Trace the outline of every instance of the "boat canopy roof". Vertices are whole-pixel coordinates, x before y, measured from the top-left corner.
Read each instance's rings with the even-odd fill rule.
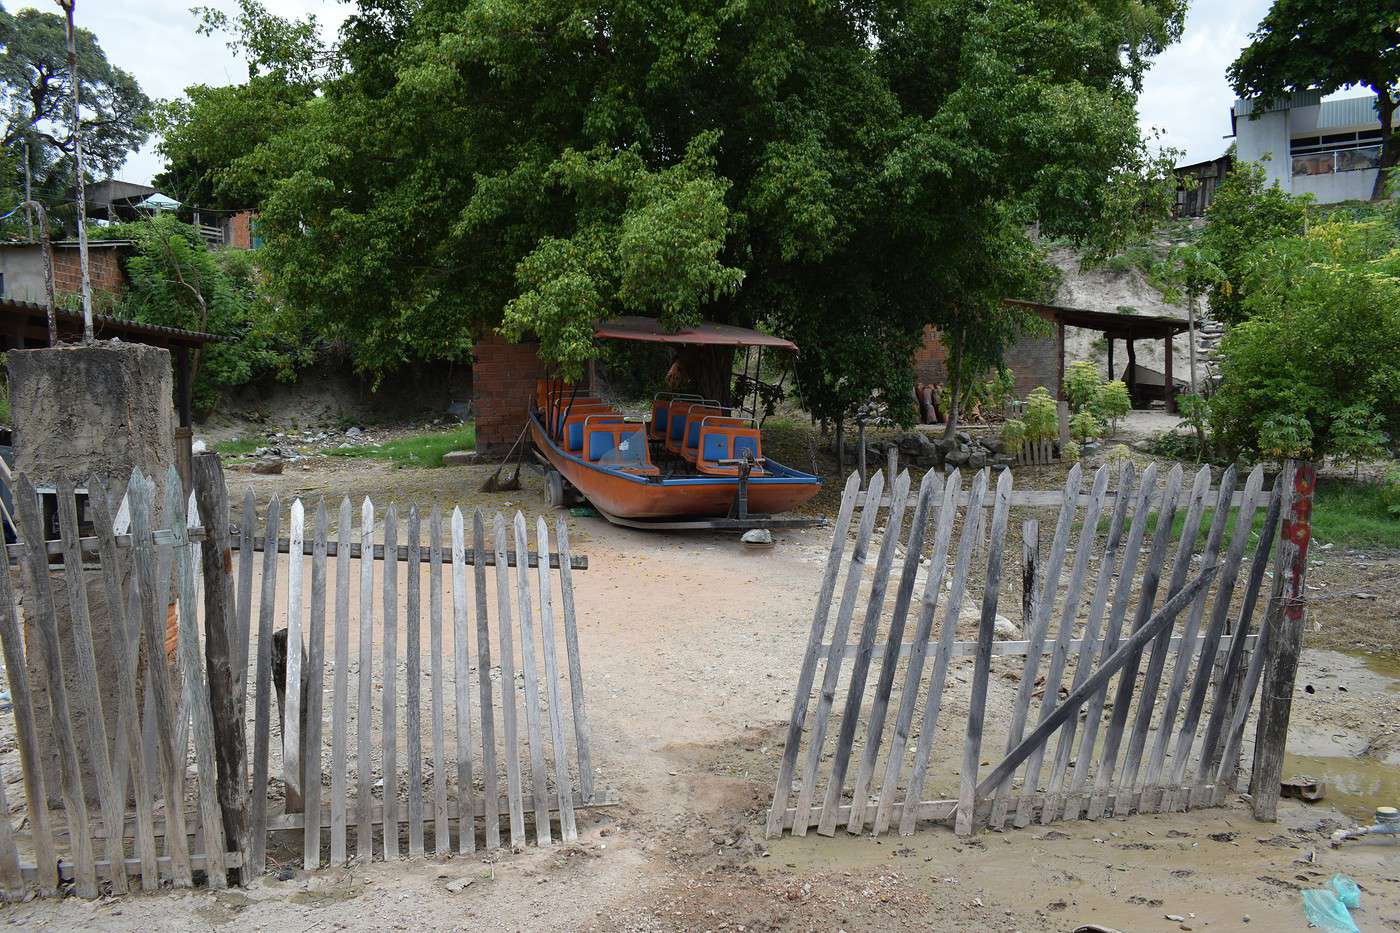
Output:
[[[781,348],[797,352],[799,348],[791,341],[746,328],[710,322],[703,322],[694,327],[682,328],[673,332],[665,331],[659,319],[639,316],[622,316],[599,324],[595,330],[595,337],[599,338],[675,344],[744,347],[752,346]]]

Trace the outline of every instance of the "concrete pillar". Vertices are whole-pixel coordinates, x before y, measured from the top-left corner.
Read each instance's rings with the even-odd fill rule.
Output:
[[[94,473],[106,477],[113,494],[121,495],[135,466],[157,483],[155,528],[164,527],[163,493],[166,472],[174,460],[173,439],[174,416],[170,352],[162,348],[105,340],[92,345],[8,351],[7,362],[14,431],[15,470],[41,489],[65,478],[81,488]],[[112,652],[103,648],[115,635],[104,588],[95,562],[85,574],[101,698],[115,697],[116,673]],[[49,751],[45,765],[51,804],[60,800],[56,743],[48,737],[47,692],[42,674],[32,658],[29,664],[37,704],[41,746]],[[64,653],[65,678],[72,684],[77,665],[72,653],[71,618],[62,568],[54,564],[51,585]],[[110,744],[116,737],[116,703],[103,709]],[[96,800],[90,763],[85,760],[85,790]],[[20,583],[21,601],[27,603],[26,584]]]

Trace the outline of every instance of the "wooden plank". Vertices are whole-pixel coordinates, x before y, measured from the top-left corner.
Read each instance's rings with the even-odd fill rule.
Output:
[[[1090,501],[1083,514],[1081,529],[1058,629],[1046,675],[1038,721],[1042,723],[1059,703],[1059,691],[1068,657],[1070,639],[1083,597],[1089,561],[1092,556],[1109,477],[1109,464],[1103,464],[1098,470],[1091,490]],[[1016,812],[1015,825],[1022,827],[1029,825],[1030,813],[1026,800],[1037,792],[1047,744],[1034,749],[1027,761],[1021,804]]]
[[[1102,816],[1114,779],[1118,754],[1130,708],[1141,657],[1129,657],[1115,692],[1112,715],[1102,746],[1094,790],[1087,804],[1087,819],[1095,820]],[[1149,621],[1164,563],[1182,483],[1182,468],[1178,463],[1168,474],[1159,502],[1158,517],[1150,551],[1142,573],[1133,628],[1134,633]],[[1120,578],[1120,591],[1131,584],[1131,577],[1125,575]],[[1144,493],[1151,489],[1145,475]],[[1086,742],[1091,734],[1086,730]]]
[[[80,897],[95,898],[97,891],[91,838],[79,756],[71,725],[72,721],[51,589],[46,549],[36,543],[44,540],[38,509],[38,495],[27,476],[19,475],[16,486],[16,513],[21,537],[26,545],[23,563],[29,575],[32,610],[25,611],[35,638],[30,641],[30,650],[39,652],[39,668],[45,673],[54,739],[58,746],[61,786],[73,858],[76,865],[76,888]]]
[[[1282,474],[1275,479],[1270,492],[1266,514],[1258,542],[1252,556],[1250,570],[1239,616],[1221,677],[1217,681],[1217,688],[1202,745],[1196,783],[1202,784],[1216,776],[1217,771],[1215,755],[1226,724],[1232,721],[1230,700],[1240,672],[1245,647],[1242,643],[1248,635],[1250,625],[1268,565],[1268,556],[1273,544],[1273,535],[1277,528],[1282,507]],[[1257,644],[1251,660],[1259,656]]]
[[[859,488],[859,476],[852,473],[847,480],[834,525],[828,558],[819,589],[814,616],[794,696],[794,704],[787,731],[766,832],[769,837],[782,833],[781,816],[791,795],[793,773],[799,748],[820,647],[830,611],[836,577],[844,550],[851,517]],[[568,607],[566,603],[566,625],[568,618]]]
[[[310,611],[309,640],[307,666],[309,674],[306,717],[307,729],[304,745],[303,798],[307,812],[319,814],[322,795],[322,724],[323,720],[327,579],[327,552],[328,518],[324,497],[318,499],[315,515]],[[306,827],[303,837],[303,860],[305,869],[314,870],[320,867],[321,826],[318,820]]]
[[[955,468],[945,483],[934,536],[934,549],[926,574],[919,615],[916,621],[913,648],[906,666],[906,674],[890,744],[873,826],[874,835],[882,834],[888,827],[894,811],[895,795],[911,730],[923,667],[927,656],[934,617],[947,567],[953,523],[956,519],[956,504],[961,487],[961,475]]]
[[[1013,481],[1011,470],[1005,469],[1000,472],[996,493],[997,503],[992,516],[989,550],[969,707],[963,757],[960,769],[960,783],[958,804],[955,816],[955,830],[959,836],[972,834],[976,807],[975,791],[980,759],[990,672],[991,646],[993,641],[1000,589],[1000,580]],[[906,804],[906,811],[913,810],[917,819],[917,809]]]
[[[1099,664],[1115,652],[1121,639],[1122,628],[1136,575],[1150,510],[1147,506],[1155,489],[1158,466],[1155,462],[1148,464],[1136,493],[1132,520],[1117,573],[1117,582],[1102,642],[1097,653]],[[1085,726],[1065,802],[1064,819],[1077,819],[1087,803],[1083,795],[1101,724],[1107,689],[1106,685],[1091,696],[1086,706]],[[1123,485],[1123,501],[1130,495],[1129,486]],[[1106,557],[1105,566],[1111,568],[1112,560]],[[1130,473],[1124,480],[1130,484]]]
[[[431,683],[430,688],[433,776],[434,852],[438,858],[444,858],[451,853],[451,841],[448,832],[448,779],[445,754],[445,703],[443,677],[443,644],[442,629],[443,597],[442,588],[441,509],[434,504],[429,516],[429,547],[431,556],[429,563],[429,618]]]
[[[410,561],[406,569],[407,584],[405,629],[406,633],[406,753],[408,769],[408,853],[410,857],[421,857],[424,853],[424,808],[422,782],[421,651],[421,557],[422,553],[420,517],[416,505],[410,507],[407,531]]]
[[[1026,633],[1031,643],[1012,710],[1007,747],[1008,752],[1022,739],[1040,663],[1041,649],[1044,644],[1063,566],[1081,482],[1080,464],[1076,463],[1070,470],[1067,477],[1049,558],[1046,564],[1042,589],[1036,596],[1034,627]],[[996,788],[989,824],[994,829],[1000,829],[1004,824],[1007,811],[1007,796],[1010,789],[1010,775],[1004,786]],[[1028,794],[1034,788],[1026,788]]]
[[[1260,625],[1259,642],[1250,658],[1243,684],[1227,719],[1221,718],[1229,724],[1224,727],[1224,746],[1214,782],[1217,792],[1216,802],[1234,786],[1241,744],[1250,706],[1261,679],[1269,634],[1267,618]],[[1272,490],[1269,508],[1256,549],[1237,631],[1241,633],[1247,632],[1262,588],[1263,577],[1269,565],[1268,554],[1273,547],[1282,517],[1285,502],[1291,494],[1286,472],[1277,477]],[[1223,707],[1229,704],[1221,701],[1229,697],[1235,679],[1231,677],[1220,682],[1216,701]],[[1276,569],[1280,559],[1276,556],[1274,578],[1278,587],[1282,587],[1282,576]],[[1211,757],[1203,754],[1201,770],[1208,770]]]
[[[560,834],[565,843],[577,842],[576,821],[572,803],[573,793],[568,767],[568,757],[564,734],[559,686],[560,673],[555,644],[551,579],[548,567],[539,567],[538,572],[538,583],[540,590],[540,632],[545,668],[546,698],[548,706],[551,741],[554,753],[554,774],[559,803]],[[548,553],[548,528],[543,516],[538,516],[536,532],[541,553]]]
[[[892,507],[889,512],[875,569],[850,678],[829,779],[818,826],[819,835],[834,835],[837,809],[840,805],[866,684],[876,635],[881,619],[896,546],[899,542],[911,479],[907,471],[895,478]]]
[[[539,686],[535,652],[532,605],[528,569],[516,567],[518,610],[521,639],[521,667],[524,680],[525,710],[530,751],[532,788],[535,802],[536,842],[541,845],[552,844],[544,753],[540,714]],[[523,514],[517,510],[514,523],[517,552],[524,552],[528,546],[527,529]]]
[[[1014,492],[1011,504],[1011,508],[1022,508],[1057,509],[1063,504],[1063,493],[1058,490],[1019,490]],[[1089,494],[1079,494],[1074,505],[1080,507],[1087,506],[1089,502]],[[1242,503],[1242,496],[1239,492],[1231,497],[1231,505],[1236,508]],[[860,492],[855,505],[863,507],[867,498],[865,492]],[[960,508],[966,508],[967,498],[965,494],[956,505]],[[886,508],[889,504],[889,497],[885,495],[879,503]],[[1116,499],[1117,493],[1109,492],[1106,501]],[[992,507],[991,499],[986,499],[983,504],[983,508]],[[1156,505],[1149,505],[1152,511],[1156,510]]]
[[[195,500],[207,532],[199,548],[203,578],[204,610],[204,657],[215,752],[217,791],[225,835],[222,845],[223,850],[241,852],[246,849],[246,739],[238,672],[240,650],[229,524],[229,501],[220,459],[214,452],[196,454],[191,466]]]
[[[1075,714],[1096,688],[1105,683],[1135,655],[1139,653],[1146,642],[1172,624],[1176,616],[1201,592],[1208,586],[1216,572],[1214,568],[1204,570],[1166,601],[1162,609],[1140,628],[1075,691],[1042,722],[1014,747],[1003,760],[994,767],[976,788],[977,795],[985,795],[1006,782],[1024,760],[1038,747],[1067,719]]]
[[[109,489],[101,477],[93,476],[88,480],[89,501],[102,567],[104,589],[111,619],[112,635],[110,645],[117,668],[118,708],[113,760],[114,798],[124,806],[129,790],[136,809],[135,842],[141,866],[141,886],[144,891],[157,890],[159,882],[153,827],[153,803],[142,751],[137,692],[140,641],[138,584],[133,570],[129,595],[122,592],[121,581],[127,568],[117,552]]]
[[[373,561],[361,561],[359,578],[358,627],[358,691],[356,713],[356,762],[357,774],[356,823],[356,856],[363,863],[368,864],[373,859],[373,830],[371,817],[373,778],[373,710],[372,693],[374,590],[373,582],[374,566]],[[364,548],[372,548],[374,535],[374,504],[368,496],[362,500],[360,533]]]
[[[380,544],[367,545],[362,542],[352,542],[350,546],[351,559],[363,559],[365,554],[369,554],[372,560],[380,561],[389,555],[399,562],[410,561],[408,544],[390,547]],[[587,555],[573,555],[570,559],[572,564],[571,569],[581,571],[589,569]],[[279,539],[275,549],[280,553],[286,554],[292,551],[291,539]],[[512,568],[517,567],[517,554],[513,551],[508,551],[505,557],[507,565]],[[530,551],[527,555],[527,566],[533,568],[538,566],[540,556]],[[549,554],[549,564],[552,569],[559,569],[559,554]],[[328,557],[338,557],[338,543],[329,542]],[[483,558],[486,566],[495,566],[495,553],[489,553]],[[272,546],[258,539],[253,546],[258,552]],[[301,549],[304,556],[310,556],[310,544],[303,541]],[[428,551],[421,551],[420,562],[427,562],[429,558]],[[470,552],[467,556],[468,563],[472,564],[474,560]],[[444,556],[444,561],[451,558]]]
[[[1195,647],[1205,609],[1206,594],[1202,592],[1188,613],[1174,661],[1172,677],[1168,683],[1157,734],[1144,776],[1144,789],[1137,806],[1138,812],[1158,812],[1162,802],[1161,776],[1191,662],[1189,647]],[[1215,567],[1218,561],[1225,527],[1230,515],[1227,490],[1233,492],[1236,480],[1236,472],[1232,464],[1223,475],[1204,553],[1200,557],[1202,567]],[[1162,653],[1165,658],[1169,652],[1165,647]]]
[[[236,658],[235,671],[237,679],[235,689],[238,705],[238,715],[241,722],[245,717],[250,645],[253,571],[255,562],[254,543],[256,502],[252,489],[248,488],[245,493],[240,523],[238,527],[238,543],[240,547],[236,595]]]
[[[485,550],[484,519],[482,511],[477,508],[473,518],[473,589],[475,600],[477,644],[477,663],[483,758],[482,770],[484,807],[483,812],[484,845],[488,850],[499,847],[499,812],[498,781],[493,693],[491,683],[492,658],[489,637],[487,585],[483,555]]]
[[[1123,532],[1134,479],[1134,468],[1131,461],[1125,461],[1121,468],[1117,486],[1121,494],[1116,497],[1083,636],[1076,644],[1067,642],[1067,648],[1075,653],[1076,665],[1070,691],[1077,689],[1089,675],[1098,646],[1098,637],[1108,598],[1108,592]],[[1078,717],[1071,717],[1059,733],[1056,752],[1048,784],[1045,803],[1040,812],[1041,823],[1047,824],[1058,817],[1063,801],[1062,788],[1077,731]],[[1088,528],[1090,524],[1087,518],[1083,527]]]
[[[1164,809],[1173,811],[1189,800],[1189,790],[1181,787],[1211,679],[1218,646],[1223,635],[1245,548],[1252,530],[1253,518],[1263,480],[1263,465],[1257,465],[1246,480],[1244,502],[1236,516],[1234,531],[1217,587],[1211,618],[1197,655],[1196,672],[1178,735],[1167,785],[1169,790]],[[1190,655],[1183,649],[1177,657],[1189,659]]]
[[[467,615],[467,594],[464,520],[460,507],[455,507],[451,517],[451,535],[454,660],[455,739],[458,791],[457,797],[459,836],[458,851],[464,854],[476,851],[475,832],[472,815],[475,809],[475,796],[472,763],[473,741],[471,727],[469,677],[469,633]],[[481,672],[479,676],[489,679],[489,672]]]
[[[948,594],[940,643],[936,654],[928,691],[928,696],[915,754],[912,774],[905,796],[905,806],[898,831],[901,836],[913,834],[916,809],[909,804],[920,800],[929,765],[950,663],[950,647],[956,636],[956,629],[974,549],[981,536],[981,525],[985,517],[981,505],[988,483],[989,471],[983,468],[974,478],[961,536],[951,587]]]
[[[398,799],[397,712],[397,652],[398,630],[397,595],[397,561],[383,564],[382,581],[382,682],[382,766],[383,800],[386,828],[383,834],[383,853],[386,860],[399,858],[399,839],[397,829]],[[391,550],[397,549],[398,518],[396,505],[391,502],[386,512],[384,524],[385,547]]]
[[[353,514],[349,497],[343,497],[339,508],[338,529],[340,548],[336,563],[334,618],[335,638],[333,672],[330,838],[329,866],[336,867],[346,863],[347,803],[347,751],[349,699],[349,603],[351,570],[349,552],[353,531]]]
[[[559,567],[566,653],[575,738],[575,747],[578,765],[580,794],[584,801],[592,800],[593,791],[593,769],[591,764],[590,731],[587,717],[577,631],[572,574],[572,564],[567,519],[562,512],[556,520],[556,542],[560,557]]]
[[[604,788],[598,791],[593,803],[584,803],[577,793],[571,802],[576,809],[612,807],[622,804],[622,796],[614,789]],[[272,831],[300,831],[305,824],[305,814],[298,813],[275,816],[271,827]],[[371,814],[374,825],[383,825],[383,811],[381,806],[376,804]],[[483,816],[483,801],[478,801],[473,813],[474,818]],[[533,797],[527,794],[524,798],[524,803],[527,809],[533,809],[535,805]],[[558,802],[552,793],[546,803],[551,807]],[[399,826],[406,825],[406,816],[400,814],[398,821]],[[425,816],[425,823],[433,823],[433,815],[430,813]],[[328,811],[323,810],[322,819],[326,818]],[[456,820],[455,816],[449,814],[449,821]]]
[[[301,692],[298,686],[302,680],[303,656],[303,572],[304,506],[299,498],[293,501],[290,512],[290,538],[293,554],[288,563],[288,596],[286,612],[287,650],[284,715],[282,734],[283,744],[283,777],[288,809],[300,809],[302,804],[302,777]]]
[[[899,586],[897,590],[886,642],[883,647],[881,665],[866,732],[867,740],[862,752],[853,789],[847,831],[854,834],[863,833],[868,802],[868,792],[880,748],[905,627],[922,556],[923,544],[929,520],[929,510],[935,496],[941,493],[943,481],[941,472],[931,470],[926,472],[921,483],[905,548],[905,558]]]
[[[1131,800],[1142,764],[1146,741],[1155,708],[1157,695],[1165,666],[1170,629],[1166,629],[1153,641],[1138,700],[1134,725],[1124,762],[1122,799]],[[1183,585],[1191,567],[1191,558],[1204,509],[1210,480],[1210,468],[1204,465],[1197,473],[1178,545],[1177,553],[1167,594],[1169,599]]]
[[[807,817],[815,792],[829,717],[839,676],[848,631],[863,577],[869,543],[878,513],[879,494],[883,486],[883,474],[877,473],[870,479],[869,490],[873,505],[867,505],[863,510],[832,635],[831,649],[827,654],[814,722],[810,730],[802,784],[796,803],[799,816],[794,829],[798,835],[805,834],[808,824]]]
[[[48,809],[48,799],[35,716],[34,700],[29,680],[24,638],[21,632],[17,605],[8,561],[0,561],[0,643],[3,647],[6,677],[11,694],[31,839],[39,870],[35,879],[41,894],[52,895],[58,891],[57,858]]]
[[[991,652],[992,657],[1025,657],[1032,644],[1027,640],[999,640],[992,643]],[[977,653],[977,640],[955,641],[950,654],[951,658],[972,657]],[[914,649],[914,642],[904,641],[897,646],[897,656],[901,659],[909,657]],[[1083,648],[1083,638],[1070,638],[1068,645],[1071,655]],[[1049,656],[1055,649],[1055,644],[1046,643],[1041,645],[1041,657]],[[1222,636],[1220,643],[1220,652],[1226,651],[1232,643],[1232,636]],[[848,644],[844,653],[846,659],[854,658],[858,646]],[[878,654],[890,650],[889,643],[878,643],[873,647]],[[1170,645],[1174,651],[1180,645],[1181,636],[1173,634]],[[1245,639],[1245,648],[1253,647],[1257,636],[1251,635]],[[1197,638],[1197,645],[1204,636]],[[823,644],[823,649],[830,647]]]
[[[7,901],[16,902],[25,896],[25,884],[20,865],[19,855],[10,818],[10,806],[6,792],[4,775],[0,772],[0,889]],[[119,873],[124,879],[126,875],[124,870]]]
[[[172,465],[166,477],[166,514],[174,534],[173,549],[179,600],[178,623],[178,647],[185,702],[192,722],[199,807],[204,840],[208,841],[206,869],[208,887],[215,890],[227,887],[226,851],[223,843],[225,836],[218,793],[216,756],[209,688],[200,658],[194,559],[193,547],[185,538],[185,509],[179,475]]]
[[[253,776],[250,791],[250,812],[249,825],[250,841],[248,874],[256,877],[266,869],[267,795],[270,765],[272,682],[272,647],[276,608],[277,572],[277,553],[274,547],[264,552],[261,571],[254,701],[254,747],[252,757]],[[267,508],[265,532],[267,539],[275,541],[280,527],[280,498],[274,493]],[[245,513],[243,521],[252,523],[253,515]]]
[[[91,766],[104,826],[120,825],[124,811],[124,801],[118,801],[112,771],[103,707],[98,695],[98,679],[82,558],[78,545],[78,517],[72,481],[63,477],[56,482],[56,497],[61,541],[64,549],[63,562],[69,608],[73,654],[77,669],[71,685],[76,693],[77,706],[86,723],[87,759]],[[107,859],[118,867],[112,878],[113,894],[125,894],[129,889],[123,866],[125,854],[121,838],[112,833],[106,840]]]
[[[527,841],[525,837],[516,710],[515,674],[510,593],[510,583],[505,555],[507,537],[504,517],[498,512],[495,519],[496,585],[498,620],[497,624],[500,653],[503,734],[510,819],[510,838],[512,847],[523,846]]]
[[[1285,464],[1285,486],[1291,493],[1284,513],[1275,577],[1283,580],[1282,590],[1272,603],[1264,624],[1270,631],[1264,650],[1264,665],[1251,784],[1253,816],[1258,821],[1274,821],[1276,816],[1290,713],[1305,621],[1305,580],[1311,531],[1310,519],[1316,482],[1316,467],[1310,463],[1290,461]]]

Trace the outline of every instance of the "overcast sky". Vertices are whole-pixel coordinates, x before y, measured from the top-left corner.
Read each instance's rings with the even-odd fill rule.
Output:
[[[1270,5],[1270,0],[1196,0],[1189,11],[1183,40],[1163,53],[1147,76],[1140,104],[1140,119],[1144,129],[1160,128],[1165,144],[1185,151],[1182,162],[1200,161],[1220,155],[1228,145],[1229,109],[1234,97],[1223,74]],[[176,97],[189,84],[229,84],[246,78],[245,65],[227,50],[222,39],[195,35],[191,6],[201,4],[234,10],[235,0],[77,0],[78,22],[93,31],[112,62],[134,74],[147,93],[156,98]],[[351,9],[337,0],[265,0],[267,8],[284,15],[316,14],[329,37]],[[163,165],[150,144],[129,160],[119,178],[145,184]],[[11,9],[31,6],[52,10],[53,3],[19,0]]]

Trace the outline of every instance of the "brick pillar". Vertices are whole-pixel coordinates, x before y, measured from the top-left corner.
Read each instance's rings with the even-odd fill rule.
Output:
[[[473,399],[475,415],[476,449],[482,457],[500,457],[505,455],[525,425],[537,380],[545,375],[545,365],[538,357],[538,343],[530,342],[513,344],[493,333],[479,337],[473,350]]]

